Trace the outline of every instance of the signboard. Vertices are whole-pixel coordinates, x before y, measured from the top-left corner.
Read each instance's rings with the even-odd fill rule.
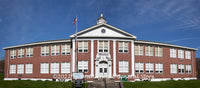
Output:
[[[84,74],[82,73],[73,73],[73,79],[83,79],[84,78]]]

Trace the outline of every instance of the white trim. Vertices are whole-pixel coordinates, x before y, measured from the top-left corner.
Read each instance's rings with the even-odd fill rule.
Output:
[[[91,40],[91,76],[94,76],[94,40]]]
[[[73,40],[72,50],[72,54],[73,52],[72,57],[72,72],[75,72],[75,40],[73,38],[72,42]]]
[[[113,40],[113,76],[116,76],[116,40]]]
[[[180,48],[189,49],[193,50],[197,50],[199,49],[192,48],[181,46],[169,44],[156,42],[144,41],[140,41],[136,40],[135,43],[139,43],[150,44],[160,45],[173,47]]]
[[[135,64],[134,66],[135,62],[135,58],[134,51],[134,40],[132,40],[131,43],[131,66],[132,64],[131,68],[131,72],[132,70],[131,75],[134,76],[135,76],[135,68],[134,70],[135,66],[134,68]]]
[[[34,45],[44,44],[57,43],[70,42],[70,40],[61,40],[59,41],[53,41],[45,42],[31,43],[27,44],[19,45],[8,47],[2,48],[5,50],[6,49],[13,48],[22,47]]]

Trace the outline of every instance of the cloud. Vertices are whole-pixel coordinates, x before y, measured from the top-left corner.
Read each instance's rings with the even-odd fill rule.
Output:
[[[187,38],[179,39],[168,41],[165,42],[170,43],[176,42],[188,40],[199,39],[200,39],[200,37],[195,37],[191,38]]]
[[[2,22],[3,21],[0,17],[0,22]]]

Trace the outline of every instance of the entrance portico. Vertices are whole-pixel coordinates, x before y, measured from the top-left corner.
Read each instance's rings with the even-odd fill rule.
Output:
[[[111,78],[112,70],[112,59],[111,59],[109,54],[104,52],[100,53],[98,53],[96,57],[97,57],[95,60],[95,78]]]

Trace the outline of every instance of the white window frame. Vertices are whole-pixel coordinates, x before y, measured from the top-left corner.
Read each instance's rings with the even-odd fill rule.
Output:
[[[99,42],[98,40],[98,52],[102,53],[103,52],[104,52],[108,53],[109,51],[109,41],[100,40]],[[105,43],[106,42],[108,43],[108,47],[106,52]],[[102,48],[102,52],[99,51],[101,50],[100,46],[100,42],[102,42],[102,46],[103,44]]]
[[[138,54],[135,53],[135,55],[138,55],[143,56],[144,54],[144,46],[141,44],[136,44],[135,47],[137,47],[138,51],[137,49]],[[139,48],[142,47],[142,50]],[[136,49],[135,50],[136,52]]]
[[[51,74],[54,73],[59,73],[59,63],[53,63],[55,62],[51,63],[51,68],[50,72]]]
[[[159,46],[156,46],[155,49],[155,56],[159,57],[163,57],[163,47]],[[160,51],[161,48],[162,51]],[[156,51],[157,48],[157,53]]]
[[[177,74],[177,64],[170,64],[170,73],[173,74]]]
[[[26,57],[33,57],[33,47],[29,47],[27,48],[26,49]]]
[[[88,53],[88,41],[78,41],[78,52],[81,53]],[[86,46],[83,44],[86,43]]]
[[[179,74],[184,74],[185,73],[185,69],[183,64],[179,64],[178,67]]]
[[[186,66],[186,74],[191,74],[192,73],[192,69],[190,64],[189,64],[187,65]]]
[[[118,44],[118,52],[121,53],[128,53],[129,51],[129,42],[127,41],[119,41]],[[127,47],[125,47],[125,43],[127,43]],[[122,43],[122,46],[120,46],[120,43]]]
[[[16,49],[12,49],[11,51],[10,49],[10,58],[12,59],[16,58]]]
[[[184,57],[184,50],[180,49],[178,49],[178,58],[179,58],[183,59]]]
[[[119,73],[128,73],[129,71],[129,62],[127,61],[119,61]]]
[[[140,63],[135,63],[135,73],[140,73],[144,73],[144,63],[138,62]],[[138,69],[138,72],[137,71]]]
[[[41,56],[49,56],[49,45],[44,45],[42,46],[41,47]],[[42,47],[44,47],[44,52],[42,52]],[[48,47],[48,52],[47,50]]]
[[[149,74],[153,74],[154,72],[154,63],[145,63],[146,68],[145,66],[146,69],[146,73]]]
[[[160,74],[164,73],[163,72],[163,64],[161,63],[156,63],[155,66],[155,73]]]
[[[18,58],[24,58],[24,48],[19,48],[18,51]]]
[[[61,65],[61,73],[70,73],[70,62],[62,62]]]
[[[49,63],[40,63],[40,73],[43,74],[48,74],[49,72]]]
[[[84,60],[80,60],[79,62],[78,60],[78,72],[81,72],[88,73],[88,61]]]
[[[16,64],[10,64],[10,74],[16,74]]]
[[[177,55],[176,48],[170,48],[170,57],[173,58],[177,58]]]
[[[185,50],[185,58],[187,59],[191,59],[191,51],[187,50],[186,52]]]
[[[62,44],[61,47],[61,55],[70,55],[70,44]],[[64,48],[63,49],[63,47],[64,47]]]
[[[32,74],[33,72],[33,64],[25,64],[25,73],[28,74]]]
[[[145,48],[145,56],[154,56],[154,49],[153,45],[146,45]],[[146,50],[146,46],[148,49],[149,50]],[[152,48],[152,53],[151,50],[151,46]]]
[[[60,44],[53,44],[55,45],[51,45],[51,56],[56,56],[60,54]],[[58,52],[57,50],[58,47]]]
[[[17,74],[24,74],[24,64],[17,64]]]

